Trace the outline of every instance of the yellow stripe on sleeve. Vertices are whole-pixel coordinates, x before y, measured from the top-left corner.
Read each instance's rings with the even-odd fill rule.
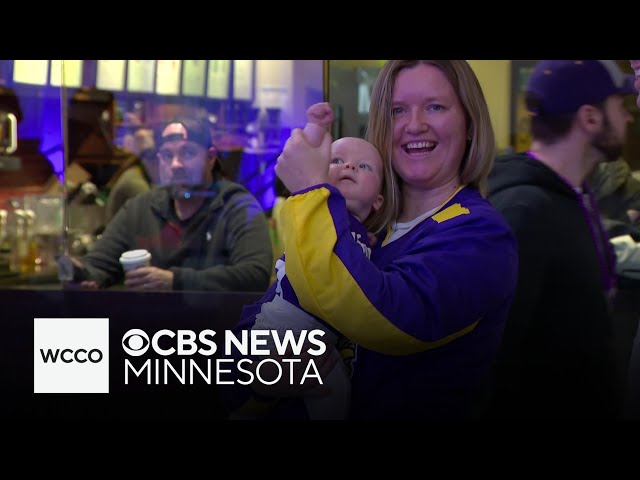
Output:
[[[371,304],[354,278],[333,250],[337,241],[336,229],[327,202],[330,192],[324,187],[287,198],[283,207],[282,216],[285,233],[286,273],[303,308],[327,322],[352,340],[368,349],[388,354],[397,355],[416,353],[441,346],[467,333],[475,328],[477,321],[461,330],[435,341],[423,341],[404,332],[386,318]]]

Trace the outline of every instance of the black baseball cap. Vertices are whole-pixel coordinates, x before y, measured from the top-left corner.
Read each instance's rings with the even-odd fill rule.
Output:
[[[180,140],[191,141],[199,144],[208,149],[213,146],[210,128],[208,121],[204,119],[199,119],[191,117],[182,116],[176,117],[166,122],[158,132],[156,144],[159,148],[166,141]],[[174,133],[163,135],[163,133],[168,126],[173,124],[180,124],[184,129],[184,133]]]
[[[215,147],[213,143],[209,122],[205,119],[199,119],[187,116],[177,116],[165,123],[157,133],[156,138],[157,150],[161,147],[164,142],[178,140],[191,141],[200,144],[207,150],[212,147]],[[218,155],[213,168],[213,173],[226,177],[227,175]],[[163,133],[168,126],[175,124],[181,124],[185,131],[181,133],[174,133],[163,135]]]

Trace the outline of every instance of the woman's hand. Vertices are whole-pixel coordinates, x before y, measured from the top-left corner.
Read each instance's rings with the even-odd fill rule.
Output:
[[[327,182],[329,166],[331,162],[331,148],[332,138],[330,134],[326,133],[319,147],[313,147],[307,142],[301,129],[294,129],[290,137],[285,144],[282,154],[278,158],[275,170],[277,175],[291,192],[296,192],[312,186]]]

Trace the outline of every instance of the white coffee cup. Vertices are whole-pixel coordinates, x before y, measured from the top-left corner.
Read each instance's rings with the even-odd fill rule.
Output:
[[[131,250],[123,253],[119,259],[120,262],[125,272],[133,270],[142,267],[150,265],[151,258],[151,254],[145,249],[138,249],[134,250]]]

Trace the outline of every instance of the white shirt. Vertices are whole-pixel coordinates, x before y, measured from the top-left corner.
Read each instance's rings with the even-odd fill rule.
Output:
[[[392,232],[390,236],[388,237],[387,244],[400,238],[407,233],[418,224],[430,216],[437,211],[441,207],[437,207],[420,215],[414,219],[408,222],[401,223],[397,222],[392,223],[391,228]]]

